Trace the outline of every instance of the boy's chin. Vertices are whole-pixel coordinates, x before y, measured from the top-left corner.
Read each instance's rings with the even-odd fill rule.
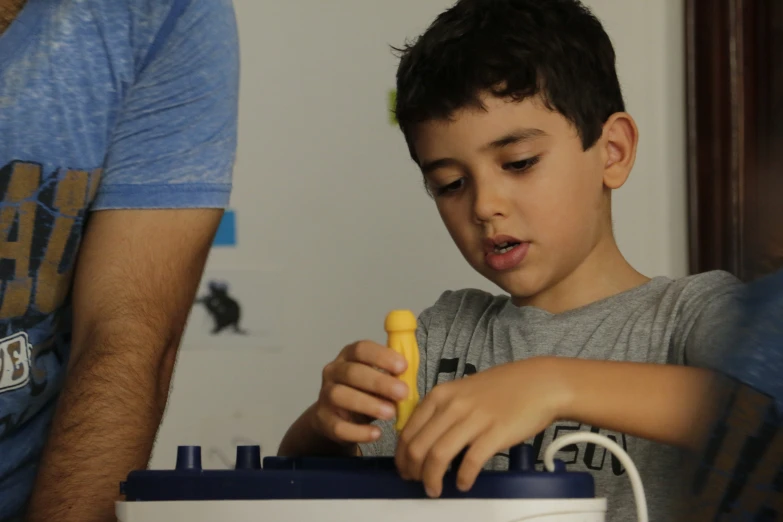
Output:
[[[482,260],[479,262],[475,260],[471,264],[475,270],[506,293],[510,295],[515,303],[524,302],[542,292],[546,286],[547,274],[542,274],[529,264],[504,272],[500,272],[493,270]]]
[[[527,271],[518,269],[517,270],[502,274],[483,274],[506,293],[510,295],[515,303],[525,302],[536,295],[541,292],[543,285]]]

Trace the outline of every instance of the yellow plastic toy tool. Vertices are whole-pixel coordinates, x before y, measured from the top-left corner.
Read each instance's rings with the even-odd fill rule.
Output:
[[[388,314],[385,321],[385,329],[388,335],[388,341],[387,346],[403,356],[408,363],[407,368],[399,378],[408,385],[409,393],[407,398],[397,402],[397,419],[395,427],[398,432],[402,430],[419,402],[417,379],[419,363],[419,352],[416,337],[417,319],[411,311],[405,310],[395,310]]]

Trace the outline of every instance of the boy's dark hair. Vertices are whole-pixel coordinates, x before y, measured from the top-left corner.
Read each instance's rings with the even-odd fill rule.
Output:
[[[399,49],[401,58],[397,73],[396,118],[404,134],[413,159],[417,162],[411,136],[414,125],[427,121],[447,119],[457,110],[468,107],[481,107],[479,95],[488,91],[498,97],[522,100],[539,94],[550,109],[556,110],[576,127],[585,150],[589,149],[601,135],[603,125],[612,114],[625,111],[624,102],[615,67],[615,53],[611,42],[598,19],[578,0],[459,0],[455,5],[438,16],[423,35],[412,44]]]

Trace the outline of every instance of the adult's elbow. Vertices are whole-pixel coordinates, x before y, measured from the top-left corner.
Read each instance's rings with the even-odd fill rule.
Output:
[[[145,371],[156,373],[163,371],[171,371],[182,335],[181,329],[147,324],[144,321],[106,318],[85,324],[75,324],[69,363],[69,368],[75,367],[87,360],[104,359],[118,361]]]

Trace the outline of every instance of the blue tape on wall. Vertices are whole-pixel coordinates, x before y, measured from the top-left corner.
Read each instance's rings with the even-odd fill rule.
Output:
[[[234,211],[226,210],[217,231],[213,244],[216,247],[229,247],[236,246],[236,215]]]

